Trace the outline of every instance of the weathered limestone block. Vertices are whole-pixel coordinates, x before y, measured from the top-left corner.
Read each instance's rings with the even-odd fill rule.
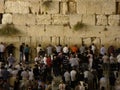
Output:
[[[3,14],[2,23],[3,24],[11,24],[12,22],[12,15],[10,14]]]
[[[37,24],[51,24],[51,15],[38,15],[37,14],[36,19]]]
[[[97,21],[96,25],[107,25],[107,16],[103,15],[97,15]]]
[[[5,4],[4,6],[4,0],[0,0],[0,13],[4,13]]]
[[[87,7],[87,2],[82,0],[80,1],[78,1],[77,4],[77,13],[80,14],[86,14],[87,10],[87,9],[86,5]]]
[[[78,22],[81,22],[82,20],[82,15],[74,14],[75,15],[70,15],[69,17],[70,21],[70,25],[74,25]]]
[[[41,13],[40,10],[40,2],[38,1],[31,1],[30,4],[30,13],[34,14],[38,14]]]
[[[28,28],[28,32],[26,32],[30,35],[28,36],[32,36],[36,37],[41,36],[45,34],[44,29],[44,25],[32,25]]]
[[[120,15],[110,15],[108,18],[108,24],[111,26],[116,26],[120,25]]]
[[[54,36],[59,36],[63,35],[64,31],[63,33],[63,26],[61,25],[46,25],[46,31],[47,33],[51,33],[50,37],[51,35]]]
[[[68,5],[69,9],[68,9],[70,14],[73,14],[77,12],[76,7],[77,9],[77,3],[72,1],[70,1]]]
[[[116,10],[116,5],[115,1],[111,1],[113,0],[109,1],[103,1],[102,4],[102,13],[105,14],[115,14]]]
[[[35,25],[36,23],[35,18],[37,17],[35,15],[29,14],[13,14],[13,24],[24,25]]]
[[[102,10],[102,8],[101,10],[102,6],[101,1],[97,0],[99,1],[88,1],[86,7],[87,11],[85,12],[88,14],[101,14]]]
[[[95,25],[95,15],[85,15],[84,13],[82,20],[83,23],[90,25]]]
[[[77,3],[77,13],[82,14],[101,14],[102,10],[101,11],[102,6],[101,1],[97,0],[98,1],[94,0],[78,0]]]
[[[68,12],[68,7],[66,2],[60,2],[60,13],[63,14],[67,14]]]
[[[59,40],[63,39],[60,37],[63,37],[63,35],[65,32],[63,30],[63,26],[61,25],[46,25],[46,32],[50,34],[48,35],[49,37],[48,41],[49,39],[49,43],[56,45],[59,44]]]
[[[53,15],[52,17],[53,21],[52,24],[65,24],[69,22],[69,16],[65,15]]]
[[[19,29],[22,34],[21,36],[27,36],[27,32],[28,34],[27,29],[28,27],[25,25],[20,25],[16,24],[15,27]]]
[[[29,2],[21,1],[6,1],[5,4],[6,7],[5,12],[12,13],[17,13],[24,14],[28,14],[29,12]]]
[[[47,14],[58,14],[59,12],[59,2],[57,1],[53,1],[49,2],[46,2],[48,3],[44,2],[43,1],[41,11],[44,15],[44,13]]]
[[[105,14],[111,14],[115,13],[115,7],[116,9],[115,3],[116,5],[115,0],[79,0],[81,1],[77,1],[77,12],[81,14],[87,14],[85,13],[90,14],[102,14],[100,13]]]

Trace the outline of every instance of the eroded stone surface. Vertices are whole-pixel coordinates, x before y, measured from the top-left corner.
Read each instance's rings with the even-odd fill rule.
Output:
[[[4,5],[4,0],[0,0],[0,13],[4,13],[5,3]]]
[[[13,20],[12,15],[10,14],[3,14],[2,23],[3,24],[11,24]]]
[[[24,14],[28,14],[29,12],[29,4],[30,6],[29,2],[23,1],[6,1],[5,4],[6,7],[5,10],[6,13],[19,13],[22,14],[20,13]]]

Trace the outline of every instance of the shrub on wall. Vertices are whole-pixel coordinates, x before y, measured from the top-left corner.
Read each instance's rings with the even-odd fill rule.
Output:
[[[85,24],[81,22],[77,22],[74,26],[73,29],[76,31],[81,29],[85,27],[86,25]]]
[[[3,36],[9,36],[16,35],[21,33],[19,29],[15,28],[16,27],[12,24],[7,24],[1,27],[3,28],[0,28],[0,35]]]

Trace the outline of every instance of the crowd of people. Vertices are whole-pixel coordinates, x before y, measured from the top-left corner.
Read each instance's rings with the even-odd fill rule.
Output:
[[[28,44],[22,43],[19,48],[20,55],[19,56],[19,60],[16,60],[16,59],[13,52],[15,48],[13,44],[8,45],[10,46],[5,47],[3,43],[1,41],[0,48],[0,90],[53,90],[53,87],[57,82],[53,84],[54,78],[57,77],[61,77],[61,81],[58,81],[58,88],[60,90],[118,90],[115,87],[118,77],[119,79],[120,63],[120,50],[111,45],[107,49],[103,44],[99,50],[96,45],[93,43],[89,46],[85,46],[87,45],[83,44],[78,47],[77,45],[68,46],[67,44],[63,46],[59,44],[59,45],[54,46],[50,44],[45,48],[40,44],[36,47],[36,57],[34,57],[34,63],[30,63],[30,47]],[[8,52],[8,56],[3,55],[6,48]]]

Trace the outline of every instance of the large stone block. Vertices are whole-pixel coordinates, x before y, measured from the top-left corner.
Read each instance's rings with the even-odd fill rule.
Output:
[[[4,4],[4,0],[0,0],[0,13],[4,13],[5,5]]]
[[[60,14],[67,14],[68,12],[68,7],[66,2],[60,2]]]
[[[49,42],[50,43],[56,45],[60,43],[62,43],[62,38],[65,32],[63,30],[63,26],[61,25],[47,25],[46,28],[46,32],[50,34],[46,36],[50,37],[48,38]]]
[[[52,24],[65,24],[69,22],[69,16],[65,15],[53,15],[52,17],[53,21]]]
[[[107,20],[107,16],[103,15],[97,15],[97,19],[96,17],[97,21],[96,25],[108,25]]]
[[[70,25],[74,25],[78,22],[81,22],[82,20],[82,15],[74,14],[75,15],[70,15],[69,17],[70,23]]]
[[[54,36],[62,36],[64,32],[63,31],[63,26],[61,25],[46,25],[46,32],[51,34],[49,35],[52,36],[50,35]]]
[[[81,1],[77,1],[77,12],[81,14],[87,14],[85,13],[90,14],[111,14],[115,13],[115,7],[116,9],[115,3],[116,5],[115,0],[79,0]]]
[[[88,1],[86,7],[87,11],[85,12],[88,14],[101,14],[102,10],[102,8],[101,10],[102,6],[101,1],[97,1],[93,0],[95,1]]]
[[[90,25],[95,25],[95,15],[85,15],[84,13],[82,20],[83,23]]]
[[[29,14],[13,14],[13,24],[24,25],[35,25],[36,23],[35,18],[37,17],[35,15]]]
[[[108,18],[108,24],[111,26],[116,26],[120,25],[120,15],[110,15]]]
[[[27,37],[28,36],[27,32],[28,34],[27,28],[29,28],[25,25],[20,25],[16,24],[15,27],[20,30],[21,34],[20,36],[26,36]],[[21,37],[19,37],[20,42],[21,41]]]
[[[37,24],[51,24],[51,15],[38,15],[37,14],[36,19]]]
[[[48,1],[44,2],[42,2],[42,5],[41,12],[47,14],[58,14],[59,12],[59,2],[57,1],[46,2]]]
[[[30,6],[29,2],[21,1],[6,1],[5,4],[6,7],[5,12],[12,13],[17,13],[24,14],[28,14],[29,12],[29,4]]]
[[[77,3],[73,1],[70,1],[68,4],[68,13],[73,14],[75,14],[77,11]]]
[[[41,3],[38,1],[31,1],[30,4],[30,13],[35,14],[40,14],[41,13],[40,8]]]
[[[3,24],[11,24],[13,19],[11,14],[3,14],[2,23]]]
[[[86,14],[87,10],[87,9],[86,5],[87,7],[87,2],[82,0],[80,1],[78,1],[77,4],[77,13],[80,14]]]
[[[113,0],[109,1],[111,0],[107,1],[103,1],[102,4],[102,14],[115,14],[116,10],[116,5],[115,1],[111,1]]]
[[[27,27],[27,32],[29,36],[32,36],[36,37],[41,36],[45,34],[44,29],[44,25],[31,25],[28,29]]]

